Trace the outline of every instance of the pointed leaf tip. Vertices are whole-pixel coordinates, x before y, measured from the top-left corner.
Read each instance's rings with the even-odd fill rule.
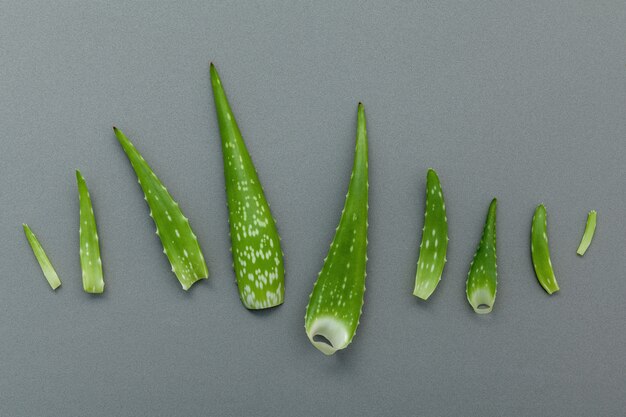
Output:
[[[213,84],[221,84],[221,81],[219,75],[215,66],[211,62],[210,69],[211,80]]]

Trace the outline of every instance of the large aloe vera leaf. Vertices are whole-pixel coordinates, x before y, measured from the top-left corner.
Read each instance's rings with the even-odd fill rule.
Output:
[[[489,207],[488,213],[480,242],[471,264],[466,285],[466,293],[468,301],[476,313],[481,314],[485,314],[491,312],[495,301],[497,286],[497,267],[496,244],[496,219],[497,199],[494,198]]]
[[[327,356],[350,345],[358,326],[364,300],[367,255],[368,201],[368,148],[365,113],[363,105],[359,103],[355,155],[351,178],[342,215],[329,251],[311,294],[305,317],[305,330],[312,344]]]
[[[135,147],[120,130],[114,127],[114,131],[136,174],[150,210],[150,215],[156,226],[156,233],[160,239],[165,253],[172,267],[172,271],[176,276],[184,290],[188,290],[196,281],[208,278],[208,270],[196,236],[191,229],[188,219],[184,216],[178,204],[171,196],[168,191]]]
[[[282,304],[284,299],[284,271],[283,254],[276,225],[256,171],[241,134],[215,67],[211,63],[210,70],[213,91],[221,137],[228,210],[233,262],[240,298],[244,306],[249,309],[264,309]]]
[[[55,290],[62,284],[46,253],[36,236],[27,224],[23,224],[23,228],[28,241],[46,279],[53,290]]]
[[[426,198],[423,230],[415,282],[414,295],[425,300],[434,292],[441,278],[446,260],[446,254],[448,243],[448,229],[445,205],[440,182],[437,174],[433,169],[429,169],[427,175]]]
[[[551,294],[560,290],[554,274],[549,249],[547,231],[547,213],[544,205],[540,204],[536,209],[532,220],[531,233],[531,253],[533,264],[538,281],[547,293]]]
[[[590,245],[594,235],[596,227],[597,214],[595,210],[591,210],[588,214],[585,230],[579,246],[577,250],[577,255],[583,256],[587,250]]]
[[[104,292],[104,284],[97,227],[90,194],[82,174],[77,169],[76,176],[79,196],[80,212],[80,225],[79,229],[80,245],[80,258],[82,273],[83,288],[86,293],[98,294]]]

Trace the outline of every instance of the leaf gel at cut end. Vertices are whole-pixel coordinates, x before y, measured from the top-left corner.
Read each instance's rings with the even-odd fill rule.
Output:
[[[82,273],[83,288],[85,292],[95,294],[103,293],[104,289],[104,284],[97,227],[90,194],[84,179],[80,172],[77,169],[76,176],[79,196],[80,216],[79,236],[80,238],[80,258]]]
[[[414,295],[426,301],[435,290],[441,278],[446,260],[446,254],[448,242],[448,229],[445,204],[439,179],[436,172],[430,168],[427,173],[426,196],[423,230],[415,282]]]
[[[481,314],[486,314],[491,312],[495,301],[497,289],[497,266],[496,243],[496,219],[497,199],[494,198],[491,202],[480,242],[477,250],[471,263],[466,284],[466,293],[468,301],[476,313]]]
[[[531,229],[531,253],[534,269],[539,283],[548,294],[552,294],[560,290],[554,274],[549,250],[547,230],[547,212],[544,205],[540,204],[536,209],[533,217]]]
[[[53,290],[55,290],[62,284],[57,274],[43,248],[35,235],[27,224],[23,224],[23,228],[28,241],[46,279]]]
[[[183,214],[178,204],[171,196],[168,191],[135,147],[120,130],[114,127],[114,131],[117,138],[128,158],[135,172],[150,210],[150,216],[156,225],[156,233],[160,238],[164,252],[170,262],[172,270],[184,290],[188,290],[198,280],[208,278],[208,269],[196,236],[192,230],[188,220]]]
[[[305,328],[308,338],[315,347],[326,355],[330,355],[348,346],[356,333],[363,307],[365,286],[367,254],[368,176],[368,149],[365,114],[363,106],[359,103],[358,114],[356,146],[353,169],[342,215],[329,251],[311,294],[305,317]]]
[[[577,255],[583,256],[587,250],[591,243],[594,236],[595,231],[596,227],[596,222],[597,214],[595,210],[591,210],[588,214],[585,230],[579,246],[577,250]]]
[[[283,303],[285,286],[284,281],[284,263],[279,234],[262,186],[237,124],[235,117],[231,109],[217,71],[211,63],[211,80],[221,138],[230,232],[233,263],[241,302],[246,308],[255,310],[274,307]]]

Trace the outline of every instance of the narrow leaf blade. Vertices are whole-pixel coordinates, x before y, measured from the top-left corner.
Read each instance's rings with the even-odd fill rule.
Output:
[[[545,207],[542,203],[536,209],[533,217],[531,229],[531,253],[534,269],[539,283],[548,294],[552,294],[560,290],[555,277],[551,260],[547,232],[547,212]]]
[[[192,230],[188,220],[181,211],[178,204],[171,196],[168,191],[129,139],[118,129],[114,127],[114,131],[136,174],[150,210],[150,216],[154,221],[156,228],[156,233],[160,239],[166,255],[172,267],[172,271],[176,276],[184,290],[188,290],[198,280],[208,278],[208,271],[205,260],[196,236]]]
[[[46,279],[53,290],[55,290],[62,284],[58,276],[42,246],[36,236],[27,224],[23,224],[23,228],[27,239],[38,262]]]
[[[597,214],[595,210],[591,210],[588,214],[585,230],[579,246],[577,250],[577,255],[583,256],[587,250],[591,243],[595,233],[596,227],[596,222]]]
[[[80,243],[80,257],[82,273],[83,288],[86,293],[98,294],[104,292],[104,284],[97,227],[90,194],[85,181],[79,170],[76,170],[76,176],[78,189],[80,210],[80,225],[79,229]]]
[[[446,255],[448,243],[448,229],[445,205],[441,185],[437,174],[433,169],[429,169],[427,175],[426,198],[423,230],[415,282],[414,295],[426,301],[435,290],[441,278],[446,260]]]

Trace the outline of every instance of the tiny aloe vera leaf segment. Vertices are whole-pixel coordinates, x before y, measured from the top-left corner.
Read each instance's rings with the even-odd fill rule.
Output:
[[[531,253],[534,269],[538,280],[541,285],[548,294],[552,294],[560,290],[554,274],[550,256],[547,232],[547,214],[545,206],[542,204],[536,208],[532,221],[531,232]]]
[[[55,290],[62,284],[57,274],[43,248],[37,238],[28,225],[23,224],[23,228],[28,241],[39,264],[46,279],[53,290]]]
[[[486,314],[491,312],[494,304],[497,290],[497,266],[496,243],[496,219],[497,199],[494,198],[490,204],[481,239],[477,250],[471,263],[466,284],[466,293],[468,301],[476,313],[481,314]]]
[[[103,293],[104,289],[104,284],[98,234],[91,198],[85,180],[78,169],[76,175],[79,196],[80,218],[79,236],[80,238],[80,259],[82,274],[83,288],[85,292],[95,294]]]
[[[120,130],[114,127],[114,131],[136,174],[150,210],[150,215],[156,226],[156,233],[160,239],[165,253],[172,267],[172,271],[176,276],[184,290],[188,290],[196,281],[208,278],[208,270],[197,239],[191,228],[188,220],[183,214],[177,202],[173,200],[168,191],[135,147]]]
[[[595,210],[591,210],[588,214],[585,230],[581,241],[579,246],[577,250],[577,255],[583,256],[587,250],[590,245],[594,235],[596,227],[596,220],[597,214]]]
[[[212,85],[221,137],[228,211],[233,262],[240,300],[247,309],[263,309],[278,306],[284,302],[284,260],[276,225],[252,160],[248,152],[215,67],[211,64],[210,69]]]
[[[368,147],[365,115],[363,105],[359,103],[355,155],[351,178],[341,218],[322,269],[315,284],[307,307],[305,319],[305,330],[312,344],[324,354],[329,355],[348,346],[351,342],[358,326],[364,300],[367,255],[368,201]]]
[[[426,301],[435,290],[441,278],[446,260],[446,254],[448,243],[448,229],[445,205],[441,185],[437,174],[433,169],[429,169],[427,174],[426,195],[424,222],[415,282],[414,295]]]

